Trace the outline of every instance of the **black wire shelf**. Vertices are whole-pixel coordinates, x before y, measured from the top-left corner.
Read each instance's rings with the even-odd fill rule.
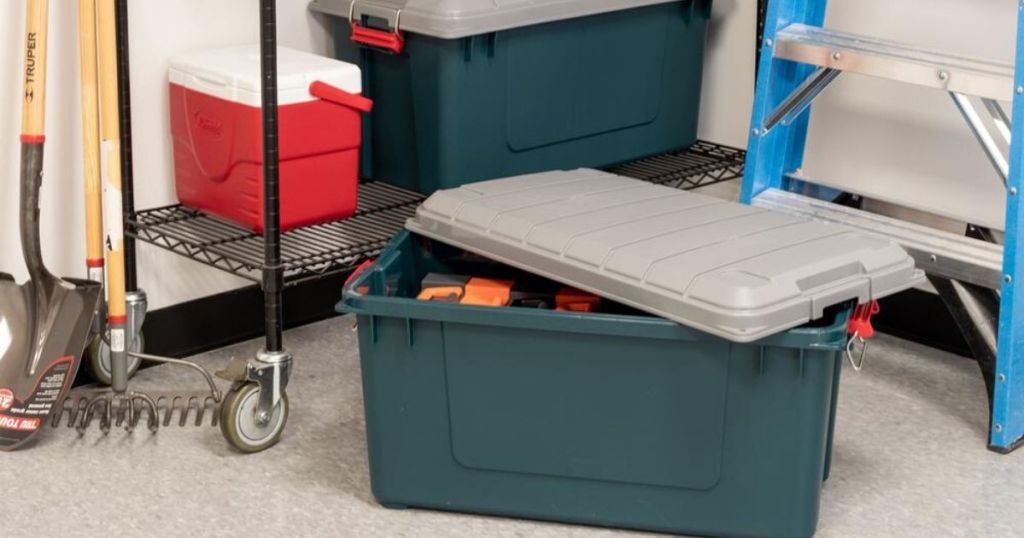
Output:
[[[372,180],[360,185],[357,213],[350,219],[295,229],[282,234],[282,256],[285,284],[291,286],[308,280],[349,273],[364,261],[376,256],[414,213],[424,195]],[[138,212],[128,223],[128,234],[139,240],[257,283],[261,283],[264,264],[262,235],[179,205],[171,205]],[[651,157],[609,168],[610,172],[684,190],[705,186],[742,177],[745,151],[708,142],[699,141],[687,150]]]
[[[376,256],[415,211],[422,200],[422,195],[380,182],[368,182],[360,185],[357,212],[353,217],[345,220],[299,228],[282,234],[282,259],[286,286],[309,280],[348,272],[364,260]],[[264,264],[262,235],[179,205],[173,205],[139,212],[129,224],[129,233],[140,240],[257,283],[261,283]]]
[[[698,141],[688,149],[655,156],[627,163],[610,168],[609,172],[684,190],[689,190],[743,177],[746,151],[705,141]]]

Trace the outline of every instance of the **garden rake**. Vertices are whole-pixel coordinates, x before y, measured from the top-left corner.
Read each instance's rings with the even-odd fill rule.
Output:
[[[63,407],[51,417],[50,426],[68,425],[82,434],[93,424],[98,422],[101,432],[108,433],[112,427],[122,427],[131,432],[144,421],[151,433],[176,421],[180,426],[209,424],[217,426],[222,395],[208,371],[193,362],[139,353],[133,339],[140,333],[141,317],[139,309],[129,308],[125,282],[124,223],[122,218],[120,125],[118,84],[127,84],[127,73],[118,73],[118,40],[127,47],[127,35],[117,36],[126,31],[126,24],[118,24],[118,14],[124,17],[124,9],[119,13],[117,0],[79,0],[79,13],[86,194],[87,234],[90,246],[105,245],[107,305],[107,328],[96,335],[110,350],[110,388],[75,389],[65,398]],[[129,363],[141,360],[190,368],[200,373],[207,384],[207,389],[191,392],[144,392],[128,389]],[[93,237],[103,230],[106,238]]]

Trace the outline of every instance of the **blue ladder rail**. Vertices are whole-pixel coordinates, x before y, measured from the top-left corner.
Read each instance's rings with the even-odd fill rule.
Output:
[[[777,34],[796,23],[819,28],[823,26],[828,0],[769,0],[759,62],[746,167],[741,194],[743,203],[756,203],[759,196],[770,190],[794,192],[820,200],[831,200],[842,193],[831,188],[816,184],[801,175],[808,133],[810,101],[837,75],[829,67],[811,65],[777,57]],[[1009,172],[1006,177],[1006,215],[1001,281],[990,285],[1000,290],[997,352],[994,373],[989,448],[1000,453],[1009,453],[1024,442],[1024,275],[1017,270],[1024,267],[1024,249],[1020,248],[1024,223],[1019,200],[1024,184],[1024,135],[1010,137]],[[1024,58],[1024,2],[1017,2],[1018,18],[1016,59],[1013,68],[1013,103],[1011,126],[1024,126]],[[964,104],[963,96],[950,89],[958,107]],[[990,278],[999,277],[994,266]],[[984,145],[983,136],[975,130],[975,134]],[[1009,65],[1005,72],[1009,85]]]

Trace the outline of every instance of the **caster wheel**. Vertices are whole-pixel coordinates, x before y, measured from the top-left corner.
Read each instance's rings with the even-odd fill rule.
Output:
[[[260,390],[256,383],[246,383],[232,388],[225,396],[221,406],[220,423],[222,434],[231,446],[244,453],[255,453],[268,449],[279,441],[283,433],[289,415],[289,401],[286,394],[282,394],[282,398],[274,409],[268,423],[264,425],[257,423],[256,416]]]
[[[86,364],[92,378],[98,383],[109,386],[112,382],[112,378],[109,345],[99,336],[95,336],[88,346]],[[141,364],[141,360],[135,357],[128,356],[128,379],[132,378],[138,370]],[[145,353],[145,337],[141,331],[129,351],[140,353]]]

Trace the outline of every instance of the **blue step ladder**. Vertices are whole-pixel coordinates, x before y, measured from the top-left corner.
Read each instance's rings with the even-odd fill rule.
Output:
[[[829,30],[823,27],[827,0],[771,0],[768,7],[757,81],[742,198],[744,203],[843,225],[897,241],[915,258],[953,314],[981,367],[989,393],[991,417],[989,448],[1008,454],[1024,441],[1024,275],[1017,272],[1024,264],[1024,250],[1017,248],[1024,226],[1018,193],[1024,185],[1024,136],[1012,136],[1012,125],[1024,125],[1024,99],[1014,99],[1024,94],[1024,16],[1024,0],[1018,1],[1017,66],[961,56],[879,39]],[[968,224],[960,235],[868,212],[841,202],[842,191],[806,176],[803,167],[811,103],[832,82],[844,73],[871,76],[947,92],[1007,188],[1005,236]],[[1012,122],[1000,102],[1013,102]],[[998,139],[1011,148],[1005,156]]]

